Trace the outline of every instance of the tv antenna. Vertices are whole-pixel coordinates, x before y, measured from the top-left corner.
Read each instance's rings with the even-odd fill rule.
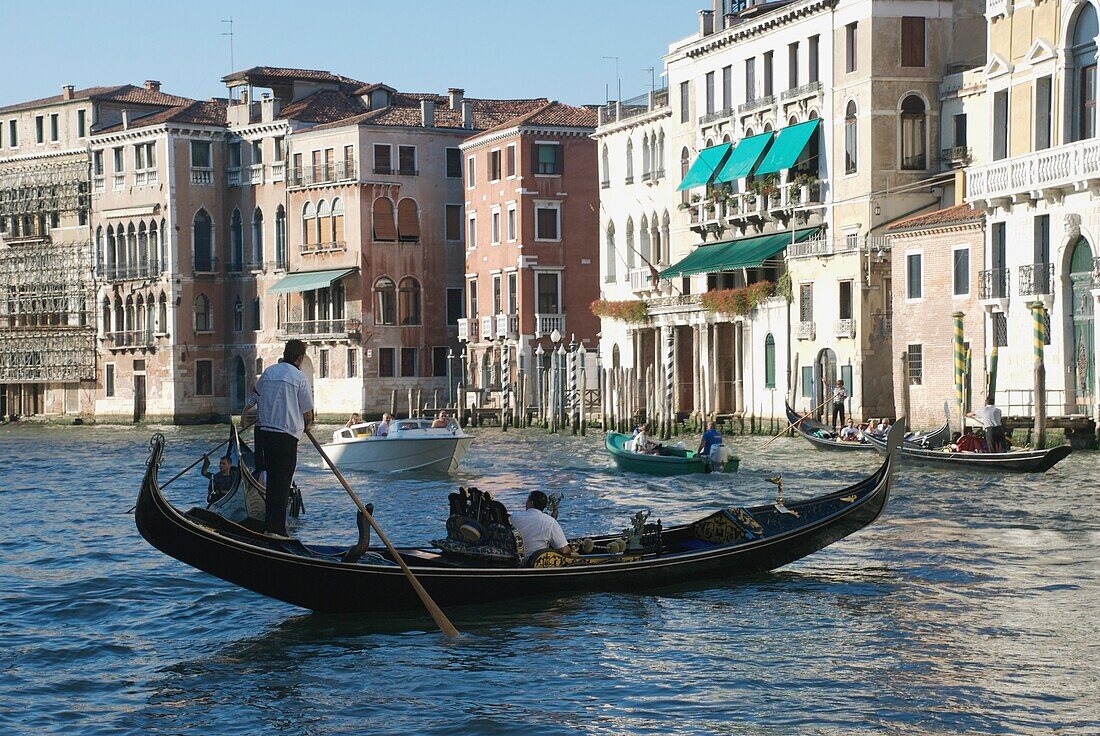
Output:
[[[655,68],[652,66],[643,69],[643,71],[647,71],[650,73],[651,81],[651,92],[655,91],[656,87],[655,86]]]
[[[617,100],[621,102],[621,79],[619,75],[619,57],[615,56],[603,56],[603,60],[613,60],[615,63],[615,67],[617,83]]]
[[[232,73],[235,69],[234,52],[234,42],[233,19],[231,15],[228,20],[222,20],[221,23],[228,24],[228,31],[222,33],[221,36],[229,36],[230,69],[228,70]]]

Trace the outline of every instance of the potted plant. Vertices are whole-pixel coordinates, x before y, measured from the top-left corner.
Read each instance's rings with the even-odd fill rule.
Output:
[[[800,192],[800,202],[804,204],[810,202],[810,194],[811,188],[817,185],[818,181],[817,177],[805,172],[800,172],[794,178],[791,185]]]

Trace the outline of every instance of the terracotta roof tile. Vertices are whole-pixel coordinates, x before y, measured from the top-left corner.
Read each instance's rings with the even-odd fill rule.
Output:
[[[321,90],[294,102],[283,108],[279,113],[279,118],[315,123],[328,123],[344,119],[363,113],[363,105],[358,99],[340,91],[332,90]]]
[[[265,66],[259,66],[232,73],[222,78],[222,82],[254,80],[258,82],[262,80],[289,83],[295,81],[304,81],[338,83],[353,86],[357,88],[364,84],[360,81],[323,70],[318,70]]]
[[[98,86],[74,91],[72,97],[67,101],[62,94],[19,103],[1,108],[0,113],[8,113],[66,102],[91,99],[112,102],[158,106],[174,106],[189,103],[188,98],[181,97],[127,84],[128,85]]]
[[[976,210],[970,204],[963,204],[928,213],[919,214],[894,222],[886,228],[886,232],[893,232],[933,228],[978,221],[983,218],[983,214]]]
[[[227,101],[223,99],[215,99],[206,101],[190,101],[186,104],[173,107],[137,118],[131,118],[129,124],[130,129],[154,126],[171,122],[176,123],[218,126],[227,126]],[[119,131],[123,129],[121,123],[96,130],[95,134]]]
[[[329,124],[325,127],[339,127],[347,125],[362,125],[418,127],[422,125],[421,110],[421,100],[429,100],[435,102],[435,128],[463,129],[461,105],[456,109],[451,109],[447,96],[428,93],[399,93],[394,94],[389,107],[361,113]],[[480,131],[496,127],[521,115],[532,112],[547,105],[549,101],[544,98],[502,100],[471,98],[463,98],[472,105],[472,130]]]
[[[487,133],[496,130],[526,125],[533,126],[595,128],[597,124],[597,108],[586,106],[579,107],[565,104],[557,101],[549,101],[536,108],[506,121],[492,128],[486,129]]]

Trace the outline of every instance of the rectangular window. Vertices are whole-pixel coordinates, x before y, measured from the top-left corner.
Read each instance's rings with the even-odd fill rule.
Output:
[[[259,297],[255,297],[252,302],[251,317],[251,323],[253,331],[260,331],[262,328],[262,314],[261,301]]]
[[[813,283],[800,284],[799,313],[801,322],[813,322]]]
[[[459,287],[448,287],[446,290],[446,305],[447,311],[446,315],[447,325],[453,326],[458,324],[459,319],[464,316],[463,289]]]
[[[991,251],[990,256],[991,268],[995,270],[1004,270],[1006,262],[1006,222],[994,222],[991,229]],[[993,285],[997,293],[994,298],[1002,298],[1007,296],[999,286],[1000,279]]]
[[[537,272],[537,310],[539,314],[550,315],[561,314],[560,307],[560,275],[555,272]]]
[[[145,156],[147,167],[151,169],[156,167],[156,145],[153,141],[145,144],[146,151]]]
[[[705,74],[705,113],[711,116],[715,111],[715,72],[712,71]]]
[[[1007,157],[1008,145],[1009,114],[1008,103],[1008,90],[1003,90],[994,93],[993,106],[993,160],[1000,160]]]
[[[755,57],[745,59],[745,78],[746,102],[753,102],[756,98],[756,84]]]
[[[794,89],[799,86],[798,63],[798,57],[799,43],[795,42],[788,44],[788,89]]]
[[[229,143],[227,149],[227,167],[233,169],[241,167],[242,160],[241,153],[241,145],[239,141]]]
[[[489,152],[489,181],[500,181],[502,169],[501,163],[501,151],[498,149]]]
[[[516,165],[517,165],[516,158],[516,144],[509,144],[505,150],[505,176],[509,178],[516,176],[517,172]]]
[[[146,168],[145,159],[145,148],[144,144],[138,144],[134,146],[134,156],[135,170],[143,170]]]
[[[477,281],[475,279],[468,282],[469,308],[468,314],[469,318],[475,319],[479,316],[478,305],[478,298]]]
[[[115,397],[116,391],[115,383],[116,375],[116,366],[112,363],[107,363],[105,366],[105,395],[107,398],[111,398]]]
[[[387,144],[374,144],[373,149],[374,162],[373,165],[373,173],[378,174],[391,174],[393,170],[392,167],[392,147]]]
[[[330,349],[326,348],[319,349],[319,378],[328,378],[330,374]]]
[[[416,148],[413,146],[402,145],[398,147],[399,159],[398,164],[399,168],[398,173],[404,175],[417,175],[418,171],[416,157]]]
[[[839,302],[838,306],[839,310],[839,319],[844,320],[848,320],[853,319],[853,282],[847,280],[838,282]]]
[[[285,155],[285,139],[281,136],[273,138],[274,148],[274,161],[278,162],[283,160]]]
[[[921,385],[923,376],[923,346],[918,344],[911,344],[907,346],[907,367],[908,381],[909,385]]]
[[[993,345],[996,347],[1004,347],[1008,346],[1008,339],[1007,316],[1004,312],[994,312],[991,316],[993,339]]]
[[[560,240],[560,208],[555,204],[545,203],[535,205],[536,223],[536,229],[535,240],[543,240],[556,241]]]
[[[562,146],[558,144],[548,143],[536,143],[534,146],[534,157],[536,168],[535,173],[538,175],[561,175],[563,172],[563,161]]]
[[[448,373],[448,363],[449,347],[432,347],[432,373],[433,377],[445,377]]]
[[[901,17],[901,67],[925,67],[925,17]]]
[[[517,222],[517,210],[515,205],[508,205],[506,221],[507,235],[507,239],[511,242],[516,241],[518,237]]]
[[[907,254],[906,261],[907,271],[906,299],[918,299],[922,298],[922,254],[919,253]]]
[[[1035,83],[1035,150],[1043,150],[1051,147],[1052,137],[1052,76],[1045,76],[1037,79]]]
[[[212,158],[211,143],[208,141],[191,141],[190,145],[191,163],[191,168],[203,168],[208,169],[212,168]]]
[[[83,109],[77,111],[77,134],[81,139],[87,135],[87,111]]]
[[[500,209],[496,208],[491,211],[491,244],[499,244],[501,241],[501,214]]]
[[[732,66],[725,66],[722,70],[723,111],[731,111],[734,105],[733,101],[732,80]]]
[[[502,309],[503,296],[502,291],[502,280],[500,274],[494,274],[492,277],[492,294],[493,314],[502,314]]]
[[[44,143],[44,116],[40,115],[35,117],[35,141],[38,145]]]
[[[477,246],[477,236],[476,215],[472,213],[468,216],[467,229],[467,239],[466,241],[468,249],[475,249]]]
[[[690,85],[688,81],[685,81],[680,84],[680,123],[686,123],[690,121]],[[13,127],[14,129],[14,120]]]
[[[953,296],[965,296],[969,294],[970,286],[970,252],[968,247],[961,247],[953,250]]]
[[[474,188],[476,183],[476,161],[474,156],[469,156],[467,159],[467,167],[466,184],[468,188]]]
[[[764,375],[765,388],[774,389],[776,384],[776,365],[775,344],[774,337],[769,333],[766,337],[764,345],[764,351],[765,377]]]
[[[358,348],[351,347],[353,348],[347,348],[346,357],[346,374],[348,378],[355,378],[358,376],[359,354]]]
[[[967,140],[967,117],[964,112],[963,114],[957,114],[953,116],[954,144],[957,147],[964,147],[968,145]]]
[[[378,376],[389,378],[395,377],[396,365],[396,349],[391,347],[384,347],[379,349]]]
[[[122,173],[125,171],[124,158],[124,149],[121,147],[117,147],[113,149],[114,173]]]
[[[1039,264],[1045,264],[1050,262],[1050,215],[1044,215],[1035,216],[1034,227],[1034,244],[1033,249],[1034,263]]]
[[[846,55],[845,72],[851,73],[857,70],[857,29],[858,23],[854,22],[849,24],[845,28],[845,43]]]
[[[508,294],[507,298],[508,308],[508,314],[515,315],[518,313],[518,278],[517,273],[513,271],[507,274]]]
[[[213,360],[202,359],[195,361],[195,390],[196,396],[213,396],[212,376],[213,372]]]
[[[463,204],[447,204],[445,207],[445,240],[453,242],[462,242]]]
[[[845,366],[840,366],[841,378],[848,392],[849,398],[855,398],[855,384],[853,376],[853,367],[850,365],[843,365]]]
[[[57,142],[59,139],[59,115],[56,113],[50,115],[50,138],[51,142]]]
[[[401,377],[415,377],[418,375],[417,364],[417,359],[418,349],[404,346],[401,350]]]
[[[8,145],[13,148],[18,147],[18,133],[17,120],[9,120],[9,137]]]
[[[460,148],[449,148],[446,149],[446,157],[445,178],[462,178],[462,156]]]
[[[104,172],[103,165],[103,151],[95,151],[92,156],[93,166],[93,175],[102,176]]]
[[[263,152],[262,141],[252,141],[250,147],[250,163],[254,165],[263,163]]]
[[[812,366],[803,366],[801,370],[801,379],[802,397],[812,399],[815,395],[815,383],[813,373],[814,370]]]
[[[819,58],[820,36],[815,34],[808,39],[808,83],[819,82]]]
[[[763,95],[766,97],[772,96],[774,91],[773,86],[774,56],[774,51],[766,51],[763,57],[763,73],[764,77],[763,82]]]

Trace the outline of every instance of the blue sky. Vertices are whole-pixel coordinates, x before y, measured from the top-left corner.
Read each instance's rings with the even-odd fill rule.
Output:
[[[648,91],[651,65],[658,76],[669,42],[690,34],[697,25],[697,10],[710,4],[707,0],[592,0],[443,2],[439,0],[365,1],[354,3],[229,1],[160,3],[102,0],[92,3],[14,3],[4,6],[6,32],[0,47],[0,67],[8,71],[0,88],[0,106],[59,93],[63,83],[82,87],[159,79],[165,91],[202,99],[226,94],[219,78],[230,71],[229,40],[222,19],[234,18],[234,65],[238,70],[262,64],[323,69],[370,82],[382,81],[407,91],[442,92],[457,85],[474,97],[549,97],[574,104],[602,102],[606,83],[615,97],[615,62],[601,57],[618,56],[623,98]]]

